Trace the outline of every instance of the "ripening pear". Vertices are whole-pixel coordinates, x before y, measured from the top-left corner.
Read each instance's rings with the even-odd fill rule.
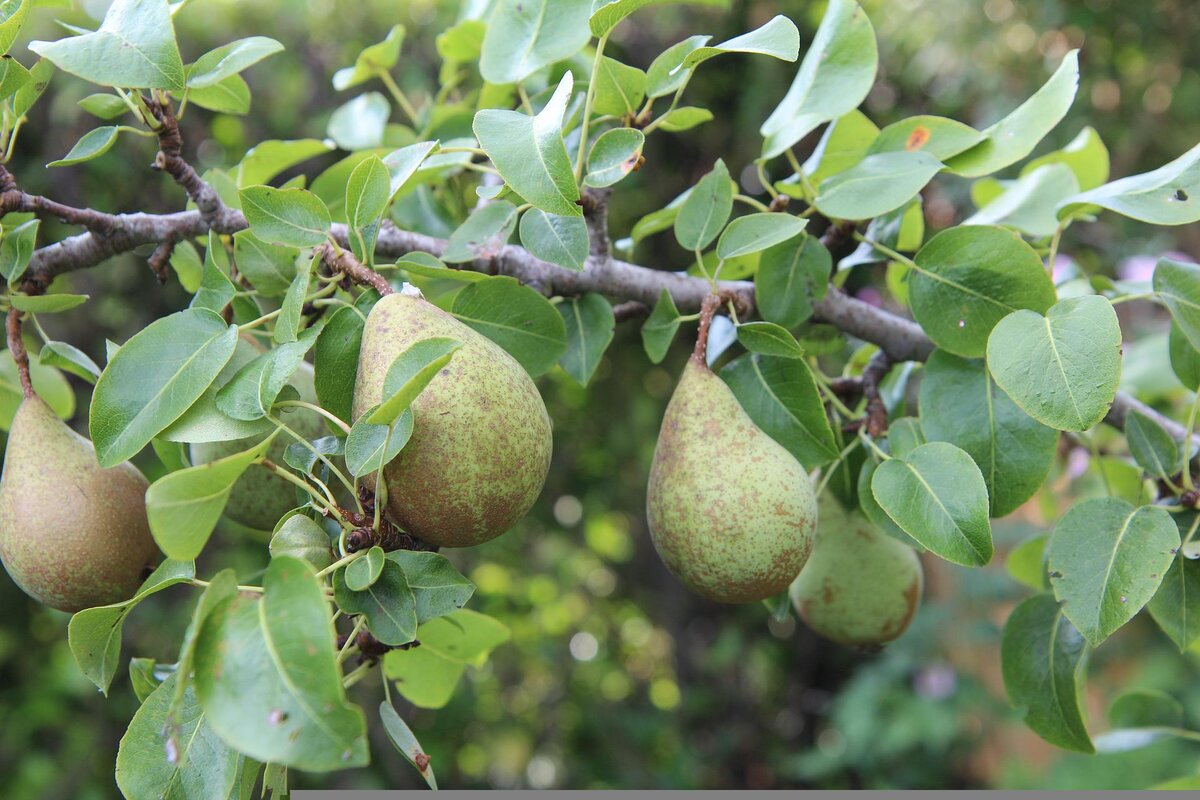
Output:
[[[294,484],[279,476],[260,464],[252,464],[239,478],[232,488],[224,510],[224,515],[235,522],[253,529],[272,531],[284,514],[300,505]],[[190,460],[195,466],[249,450],[268,434],[235,440],[191,444],[189,451]],[[309,410],[301,408],[281,413],[279,419],[298,434],[310,440],[323,436],[328,432],[321,415]],[[317,403],[312,365],[302,362],[290,381],[305,402]],[[266,458],[283,466],[285,450],[297,440],[282,431],[268,447]]]
[[[413,402],[414,432],[403,450],[384,470],[389,517],[405,530],[430,544],[445,547],[473,546],[494,538],[510,529],[527,513],[541,492],[549,467],[552,447],[551,423],[539,392],[525,369],[502,348],[418,295],[405,292],[384,296],[371,311],[363,333],[352,413],[356,419],[381,401],[386,375],[397,356],[416,342],[433,337],[447,337],[463,343],[448,363]],[[363,479],[372,488],[374,475]]]
[[[917,555],[910,547],[880,531],[858,510],[846,511],[832,494],[826,493],[820,501],[820,521],[812,554],[807,564],[791,587],[790,595],[797,612],[811,629],[822,636],[844,644],[865,647],[879,646],[897,638],[907,629],[920,602],[923,583],[923,571]]]
[[[136,592],[146,573],[158,561],[159,553],[149,528],[145,506],[146,478],[128,461],[106,470],[99,466],[92,443],[68,427],[37,395],[24,398],[15,414],[8,439],[0,482],[0,559],[15,582],[30,596],[55,609],[71,612],[126,600]]]
[[[669,570],[693,591],[718,602],[745,603],[765,599],[785,590],[807,561],[817,520],[817,507],[808,475],[800,463],[784,448],[755,425],[726,384],[706,366],[702,354],[689,359],[664,416],[650,473],[647,502],[648,521],[653,543]]]

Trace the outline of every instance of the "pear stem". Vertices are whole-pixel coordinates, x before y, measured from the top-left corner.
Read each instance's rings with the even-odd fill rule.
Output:
[[[8,347],[16,365],[24,397],[29,398],[36,396],[31,381],[28,355],[22,338],[21,331],[20,311],[14,307],[9,309],[6,325]]]
[[[720,297],[715,294],[709,294],[703,300],[699,318],[699,325],[695,347],[691,358],[694,363],[707,369],[706,354],[710,328],[713,317],[721,302]]]

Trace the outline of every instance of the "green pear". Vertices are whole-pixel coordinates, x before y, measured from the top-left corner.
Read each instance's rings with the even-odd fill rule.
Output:
[[[372,309],[363,334],[353,406],[355,419],[380,402],[387,373],[397,356],[419,340],[444,336],[463,343],[449,362],[411,404],[415,424],[409,442],[384,471],[389,517],[407,531],[429,544],[445,547],[473,546],[494,538],[512,528],[530,509],[540,493],[549,468],[552,446],[551,423],[540,394],[524,368],[498,345],[417,295],[399,292],[382,298]],[[374,475],[363,481],[373,488]]]
[[[15,582],[32,597],[53,608],[70,612],[126,600],[135,593],[148,569],[158,561],[158,550],[150,531],[145,506],[146,478],[128,461],[106,470],[99,466],[92,443],[69,428],[40,398],[34,396],[23,399],[13,419],[0,478],[0,559]]]
[[[260,464],[252,464],[233,486],[223,514],[238,524],[258,530],[272,531],[284,514],[300,505],[295,485]],[[249,449],[262,440],[267,434],[234,440],[191,444],[189,451],[190,460],[195,465],[208,463]],[[310,440],[326,435],[328,431],[321,416],[315,412],[302,408],[280,412],[279,419],[298,434]],[[304,361],[293,375],[290,382],[299,392],[302,400],[315,404],[317,400],[313,381],[314,377],[312,366]],[[285,450],[297,440],[282,431],[268,447],[266,458],[283,466]]]
[[[717,602],[744,603],[765,599],[785,590],[807,561],[817,520],[817,507],[809,478],[801,464],[785,449],[755,425],[726,384],[705,365],[702,357],[693,356],[688,362],[665,413],[650,473],[647,502],[648,521],[653,543],[669,570],[693,591]]]
[[[866,647],[878,646],[896,639],[907,629],[920,602],[923,583],[923,572],[918,556],[911,548],[880,531],[858,510],[846,511],[832,495],[827,493],[820,501],[820,520],[813,552],[807,564],[789,590],[796,611],[816,633],[843,644]]]

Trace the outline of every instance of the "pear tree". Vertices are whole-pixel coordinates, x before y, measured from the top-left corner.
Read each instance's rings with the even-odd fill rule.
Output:
[[[1159,411],[1120,390],[1124,333],[1113,306],[1149,298],[1171,314],[1170,363],[1185,388],[1200,390],[1200,266],[1164,257],[1146,286],[1054,270],[1065,232],[1110,214],[1161,227],[1200,222],[1200,145],[1153,172],[1110,179],[1107,150],[1091,127],[1066,148],[1030,157],[1073,105],[1079,77],[1078,53],[1069,52],[1028,100],[985,129],[926,114],[880,128],[860,110],[878,71],[876,31],[854,0],[832,0],[811,42],[783,15],[721,43],[699,32],[649,59],[620,47],[622,26],[654,24],[655,7],[680,0],[496,0],[467,3],[459,21],[437,38],[442,67],[426,102],[412,102],[393,79],[406,33],[398,25],[332,76],[333,88],[356,95],[332,114],[329,139],[267,140],[201,174],[179,124],[250,111],[246,71],[261,70],[284,45],[256,32],[202,54],[175,36],[174,18],[202,12],[204,1],[114,0],[95,31],[76,27],[0,62],[0,273],[6,281],[8,437],[0,489],[0,556],[10,577],[35,600],[71,614],[67,637],[80,671],[105,694],[125,667],[140,703],[114,756],[116,783],[126,798],[248,798],[257,787],[283,797],[292,771],[324,773],[367,765],[369,715],[432,787],[439,755],[424,750],[398,712],[393,693],[427,709],[445,705],[460,674],[507,641],[505,625],[469,607],[475,588],[443,550],[479,546],[516,528],[539,497],[552,461],[552,423],[536,380],[554,369],[587,386],[620,325],[639,325],[647,361],[659,364],[677,337],[695,347],[666,410],[646,489],[646,523],[665,566],[687,587],[713,602],[761,604],[762,616],[796,613],[823,637],[872,649],[899,637],[920,609],[923,558],[977,571],[999,560],[991,523],[1028,503],[1061,465],[1060,443],[1105,444],[1117,477],[1061,506],[1046,530],[1008,556],[1010,574],[1029,592],[1005,623],[1000,658],[1007,694],[1033,732],[1062,749],[1089,752],[1199,734],[1138,719],[1099,733],[1081,703],[1089,654],[1143,611],[1182,652],[1200,643],[1200,493],[1194,477],[1197,409]],[[689,137],[713,112],[687,103],[688,88],[729,58],[793,62],[795,78],[751,137],[760,155],[747,165],[710,153],[707,172],[686,192],[625,230],[611,232],[607,214],[632,172],[659,168],[644,155],[647,138]],[[177,188],[177,208],[126,213],[70,205],[22,189],[22,177],[40,168],[12,158],[30,111],[63,84],[91,84],[80,110],[98,123],[47,169],[74,171],[132,136]],[[191,301],[109,348],[103,363],[44,333],[40,317],[89,311],[71,276],[135,253],[155,280],[182,284]],[[193,615],[169,664],[122,652],[121,625],[144,599],[163,591],[193,592]],[[199,569],[222,520],[264,533],[262,571]],[[970,182],[979,207],[942,230],[927,230],[921,202],[929,185]],[[455,197],[449,236],[431,235],[412,212],[411,198]],[[84,438],[66,424],[65,373],[93,385]],[[32,0],[0,2],[0,49],[9,50],[36,11]],[[673,236],[682,267],[669,271],[641,261],[640,241]],[[846,289],[852,274],[886,275],[887,303],[869,305]],[[368,709],[347,694],[362,680],[380,692]],[[149,483],[130,459],[158,460],[162,475]],[[39,226],[50,218],[76,229],[55,241]],[[389,140],[394,104],[407,135]],[[338,161],[318,171],[311,162],[336,150]]]

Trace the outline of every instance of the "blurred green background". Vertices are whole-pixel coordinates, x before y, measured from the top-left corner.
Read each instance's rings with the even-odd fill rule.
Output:
[[[722,607],[691,597],[665,572],[650,545],[643,514],[645,480],[661,415],[689,346],[682,342],[658,368],[646,362],[635,326],[625,325],[586,392],[557,370],[539,383],[555,425],[555,455],[549,482],[533,513],[513,532],[478,549],[448,554],[479,587],[472,606],[509,624],[514,638],[468,676],[448,708],[428,712],[400,705],[445,787],[697,788],[866,787],[1137,788],[1196,770],[1200,748],[1170,741],[1120,756],[1066,756],[1030,734],[1006,704],[999,676],[998,630],[1023,591],[1004,572],[1002,557],[978,572],[926,560],[928,593],[912,630],[880,654],[859,654],[818,639],[797,622],[771,623],[763,607]],[[937,113],[985,127],[1035,91],[1069,48],[1082,47],[1082,84],[1073,110],[1038,152],[1060,147],[1091,123],[1111,149],[1114,177],[1153,169],[1200,141],[1200,5],[1191,0],[869,0],[865,4],[879,37],[882,70],[864,109],[880,126],[916,113]],[[358,90],[339,95],[330,85],[330,75],[398,22],[409,29],[396,79],[420,106],[437,87],[436,34],[455,20],[460,4],[435,0],[258,0],[196,0],[175,18],[185,62],[232,39],[261,33],[284,41],[288,51],[247,73],[255,103],[248,117],[225,117],[194,108],[184,119],[185,152],[202,167],[230,166],[262,138],[323,137],[329,113]],[[37,606],[0,576],[0,793],[12,798],[104,798],[117,794],[111,771],[118,741],[137,704],[127,680],[120,676],[107,700],[78,672],[66,644],[66,616]],[[757,127],[785,91],[796,67],[763,58],[727,57],[694,80],[686,100],[713,109],[718,119],[685,134],[652,137],[643,170],[620,186],[611,211],[613,236],[622,237],[636,218],[665,204],[722,157],[738,171],[758,155]],[[23,132],[12,170],[27,190],[109,211],[178,210],[183,196],[168,179],[147,169],[154,151],[145,139],[126,137],[107,156],[78,168],[42,169],[95,124],[74,103],[92,89],[60,74]],[[68,279],[72,290],[94,295],[84,310],[46,320],[49,331],[103,361],[104,338],[122,341],[142,325],[187,303],[177,283],[159,288],[141,255],[126,256]],[[1088,699],[1094,729],[1102,728],[1106,704],[1120,691],[1136,687],[1167,689],[1185,704],[1192,728],[1200,724],[1200,656],[1178,654],[1152,625],[1141,619],[1116,635],[1092,660]],[[642,12],[614,34],[611,54],[643,68],[665,47],[695,32],[727,39],[782,12],[798,22],[806,48],[825,3],[794,0],[735,0],[729,14],[680,6]],[[1163,232],[1106,220],[1070,229],[1062,252],[1102,273],[1128,273],[1168,249],[1200,256],[1200,225]],[[126,626],[124,654],[173,660],[195,592],[179,586],[139,606]],[[1125,370],[1132,387],[1167,405],[1183,391],[1167,379],[1163,319],[1153,308],[1135,302],[1121,307],[1126,333],[1154,337]],[[293,785],[329,787],[416,787],[421,780],[375,729],[372,767],[344,774],[294,777]],[[1000,552],[1046,526],[1065,496],[1089,489],[1058,468],[1043,494],[995,529]],[[54,16],[90,26],[106,3],[83,0],[79,9],[40,9],[12,53],[30,65],[24,41],[61,35]],[[925,193],[929,227],[942,228],[971,213],[966,182],[949,179]],[[202,571],[224,562],[257,570],[267,554],[263,542],[231,533],[216,538]],[[667,235],[639,246],[639,262],[679,269],[690,260]],[[356,686],[352,695],[369,708],[382,694],[376,678]],[[76,426],[86,428],[86,386],[81,386]],[[310,178],[338,157],[304,165]]]

